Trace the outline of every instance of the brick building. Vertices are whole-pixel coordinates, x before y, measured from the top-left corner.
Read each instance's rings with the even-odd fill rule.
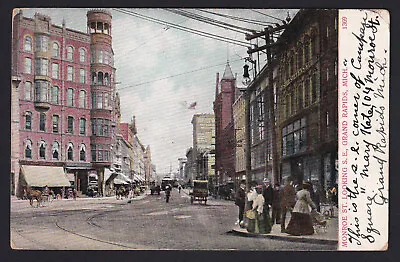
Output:
[[[228,62],[227,64],[221,81],[217,72],[215,99],[214,103],[215,127],[215,170],[218,181],[218,185],[232,180],[235,174],[235,135],[232,106],[236,99],[237,88],[236,87],[236,78],[233,74]]]
[[[337,48],[337,24],[338,10],[303,9],[299,11],[282,35],[280,40],[286,44],[280,46],[278,53],[277,94],[279,115],[278,120],[278,150],[281,160],[281,178],[292,177],[298,182],[311,181],[321,189],[334,185],[337,178],[337,172],[335,168],[338,147],[337,140],[338,105],[337,82],[337,61],[338,57]]]
[[[116,93],[115,88],[111,28],[111,14],[104,10],[92,10],[87,13],[88,29],[87,33],[67,28],[64,22],[62,26],[53,25],[49,16],[35,14],[34,18],[24,17],[22,11],[15,15],[13,21],[12,56],[12,77],[20,82],[17,86],[18,91],[12,93],[16,96],[12,107],[14,124],[18,122],[18,136],[12,136],[12,144],[18,144],[20,161],[13,161],[12,168],[14,187],[20,189],[20,182],[35,180],[34,175],[24,171],[24,166],[38,166],[63,167],[65,172],[71,174],[73,182],[79,191],[86,192],[89,172],[98,174],[100,191],[104,168],[110,166],[111,162],[110,152],[115,140],[114,136],[118,110],[115,110]],[[58,168],[48,169],[47,176],[63,180]],[[32,186],[44,186],[45,180],[33,182]],[[65,183],[53,187],[68,186]],[[18,111],[18,119],[14,114]]]

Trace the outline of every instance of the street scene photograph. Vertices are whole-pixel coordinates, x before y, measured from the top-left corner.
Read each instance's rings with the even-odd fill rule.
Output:
[[[15,8],[12,13],[11,50],[11,133],[9,245],[12,250],[191,250],[217,251],[336,251],[338,244],[338,9],[260,9],[184,8]]]

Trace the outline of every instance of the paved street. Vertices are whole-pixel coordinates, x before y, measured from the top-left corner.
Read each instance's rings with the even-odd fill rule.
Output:
[[[160,196],[147,193],[134,199],[130,204],[127,199],[119,200],[112,198],[83,198],[75,200],[56,200],[41,207],[35,208],[30,207],[28,201],[12,199],[10,215],[11,237],[11,246],[16,249],[47,250],[130,250],[136,249],[143,250],[335,250],[336,246],[306,243],[299,243],[263,238],[254,238],[238,236],[230,233],[237,216],[237,208],[232,201],[218,200],[210,198],[206,206],[197,202],[191,206],[189,196],[182,191],[180,195],[175,188],[169,203],[165,203],[163,191]]]

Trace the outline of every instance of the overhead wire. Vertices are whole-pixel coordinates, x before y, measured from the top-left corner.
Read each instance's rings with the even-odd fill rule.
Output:
[[[266,14],[256,10],[252,9],[250,10],[252,11],[268,17],[275,19],[279,21],[282,21],[282,19],[280,19],[271,15]]]
[[[176,25],[176,24],[151,17],[134,12],[129,10],[125,10],[120,8],[114,8],[113,10],[129,15],[146,20],[152,22],[164,25],[168,25],[169,27],[187,32],[191,33],[208,38],[221,41],[226,42],[237,45],[242,46],[247,48],[249,46],[247,42],[245,42],[221,36],[190,28],[182,26]]]
[[[264,26],[273,24],[275,23],[269,22],[265,22],[257,20],[250,19],[233,16],[224,14],[222,14],[210,11],[202,9],[196,9],[196,10],[207,13],[223,17],[238,21],[252,24],[256,24],[262,26]]]
[[[226,29],[234,31],[241,33],[246,32],[255,32],[255,30],[234,25],[220,21],[204,16],[198,15],[185,10],[179,9],[181,10],[171,9],[164,9],[171,12],[177,14],[193,19],[199,21],[213,25]]]
[[[215,65],[204,67],[189,71],[161,78],[133,85],[130,85],[119,88],[118,89],[117,91],[119,91],[127,88],[139,86],[154,82],[155,82],[171,78],[187,74],[203,70],[218,66],[225,65],[226,62],[222,63],[216,64]],[[238,59],[230,61],[230,63],[232,63],[240,61],[245,59],[246,58],[242,58]]]

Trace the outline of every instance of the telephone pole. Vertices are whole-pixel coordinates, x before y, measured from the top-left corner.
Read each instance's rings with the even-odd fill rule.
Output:
[[[246,40],[251,40],[260,37],[265,37],[266,43],[264,46],[254,48],[247,51],[249,55],[255,52],[259,52],[266,49],[267,56],[267,60],[268,80],[269,86],[266,91],[266,100],[269,111],[268,124],[270,126],[271,134],[272,166],[273,173],[271,178],[273,179],[272,184],[280,181],[279,167],[279,163],[278,159],[279,155],[277,151],[277,119],[275,115],[275,102],[273,72],[273,64],[274,64],[272,51],[272,47],[279,45],[280,43],[279,41],[273,42],[273,33],[281,31],[286,28],[287,24],[286,23],[283,25],[279,25],[275,27],[270,26],[264,29],[264,31],[259,32],[252,34],[246,34]],[[246,152],[246,158],[247,160],[251,159],[250,144],[251,137],[250,136],[250,112],[246,112],[246,126],[248,135],[246,136],[248,145]],[[247,94],[246,99],[246,110],[249,109],[250,99],[250,94]],[[246,167],[246,171],[250,172],[251,166],[250,162]],[[247,90],[248,93],[251,90]]]

